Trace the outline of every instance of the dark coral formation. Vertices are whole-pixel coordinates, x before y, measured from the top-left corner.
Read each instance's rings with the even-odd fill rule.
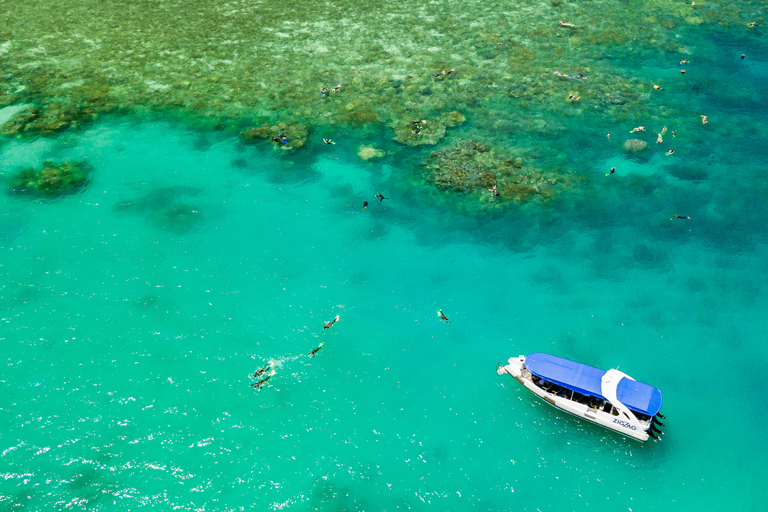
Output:
[[[68,128],[80,126],[84,122],[95,119],[97,115],[92,108],[81,110],[70,104],[63,106],[57,103],[51,103],[41,108],[27,106],[14,115],[0,127],[0,134],[8,136],[28,136],[58,132]]]
[[[454,145],[433,151],[424,163],[428,179],[441,189],[459,192],[470,192],[474,191],[482,193],[482,197],[492,200],[497,199],[486,190],[496,185],[501,200],[525,202],[535,197],[540,197],[543,201],[553,196],[555,192],[554,186],[567,183],[563,177],[553,172],[545,172],[533,167],[524,165],[522,159],[513,157],[506,152],[475,140],[462,140]]]
[[[272,138],[280,138],[280,134],[284,135],[287,139],[287,143],[273,141],[276,147],[284,149],[296,149],[305,146],[309,132],[307,126],[296,122],[281,122],[274,125],[264,122],[260,126],[247,129],[240,133],[245,141],[252,142],[261,139],[272,140]]]
[[[491,187],[496,184],[496,177],[490,170],[491,164],[485,156],[490,148],[474,140],[465,140],[452,147],[448,147],[432,152],[426,164],[431,179],[439,189],[449,189],[460,192]]]
[[[199,195],[201,191],[193,187],[163,187],[151,191],[144,195],[133,200],[120,202],[114,206],[115,211],[122,213],[128,213],[145,217],[160,229],[181,235],[191,232],[199,228],[204,220],[204,216],[199,206],[189,201],[190,197]]]
[[[56,163],[47,160],[41,169],[37,170],[30,168],[22,170],[14,179],[12,183],[12,193],[29,193],[42,196],[57,196],[75,193],[85,185],[88,179],[86,165],[82,162],[70,162]]]

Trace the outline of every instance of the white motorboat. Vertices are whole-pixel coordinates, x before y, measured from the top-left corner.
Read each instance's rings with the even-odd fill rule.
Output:
[[[642,442],[646,442],[650,436],[658,440],[663,424],[659,419],[665,417],[659,413],[663,401],[661,391],[654,387],[637,381],[617,369],[602,370],[573,361],[542,353],[532,353],[527,356],[511,357],[506,365],[499,364],[497,371],[499,375],[508,373],[527,389],[549,404],[568,413]]]

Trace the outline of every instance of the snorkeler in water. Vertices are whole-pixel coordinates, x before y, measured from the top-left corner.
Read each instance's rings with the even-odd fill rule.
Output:
[[[260,376],[270,369],[272,365],[272,361],[271,360],[261,368],[258,370],[253,374],[253,378],[256,378]]]
[[[323,343],[321,342],[317,348],[311,351],[308,355],[308,357],[313,358],[319,350],[323,347]]]
[[[587,80],[587,77],[580,73],[579,73],[575,76],[569,74],[565,74],[558,71],[554,71],[553,73],[557,76],[564,78],[572,79],[576,79]]]
[[[442,72],[437,74],[433,74],[432,76],[436,78],[441,77],[445,77],[451,74],[451,73],[455,71],[455,69],[453,68],[447,71],[443,70]]]
[[[450,324],[448,317],[443,313],[442,309],[440,309],[436,311],[438,316],[441,320],[445,321],[446,324]]]
[[[323,328],[324,329],[328,329],[332,327],[334,323],[340,319],[340,316],[338,315],[331,321],[326,322]]]
[[[260,388],[276,373],[272,370],[265,378],[251,385],[253,387],[257,389],[258,390],[262,389]]]
[[[689,216],[685,216],[673,215],[674,218],[679,219],[683,219],[690,220],[690,218]]]
[[[383,196],[382,194],[377,192],[376,195],[376,197],[379,199],[380,205],[383,201],[384,200],[389,198]]]
[[[336,143],[330,139],[323,138],[323,142],[328,145],[335,145]]]

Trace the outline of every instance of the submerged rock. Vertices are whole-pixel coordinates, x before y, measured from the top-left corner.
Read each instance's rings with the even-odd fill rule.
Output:
[[[624,142],[623,147],[624,151],[634,152],[638,152],[643,150],[647,148],[647,143],[639,139],[629,139]]]
[[[184,234],[192,231],[197,228],[201,220],[200,209],[195,205],[185,203],[178,202],[170,204],[157,212],[154,219],[156,224],[162,229],[170,231],[179,234]]]
[[[66,195],[76,192],[87,183],[87,175],[84,162],[65,162],[57,164],[47,160],[39,171],[29,168],[21,171],[14,179],[12,183],[12,192],[21,193],[32,193],[37,195],[50,196]]]
[[[385,155],[384,151],[375,148],[371,146],[366,146],[364,145],[359,147],[357,153],[359,157],[363,160],[369,160],[373,158],[380,158]]]
[[[185,234],[198,229],[204,221],[205,217],[199,205],[189,201],[190,197],[199,195],[202,190],[192,187],[161,187],[133,200],[123,201],[114,205],[115,212],[144,216],[159,228],[163,230],[178,234]]]
[[[699,182],[707,180],[709,175],[707,167],[700,165],[684,163],[671,166],[666,171],[671,175],[679,179],[694,182]]]

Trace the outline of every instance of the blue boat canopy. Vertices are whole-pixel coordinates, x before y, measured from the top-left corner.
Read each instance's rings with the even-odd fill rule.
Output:
[[[525,366],[532,374],[540,378],[585,395],[605,399],[601,392],[601,380],[606,371],[569,360],[543,353],[532,353],[526,357]],[[618,383],[617,396],[618,400],[632,410],[652,417],[659,412],[662,404],[662,395],[660,390],[652,386],[625,378]]]

